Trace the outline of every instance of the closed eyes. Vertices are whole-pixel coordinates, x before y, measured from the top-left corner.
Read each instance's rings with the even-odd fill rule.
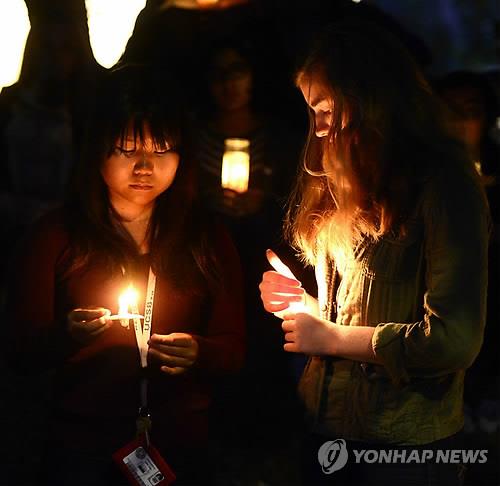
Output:
[[[134,157],[137,152],[137,148],[132,148],[128,149],[123,147],[117,146],[115,146],[114,151],[116,155],[122,155],[128,158]],[[153,152],[156,156],[160,157],[167,154],[168,153],[174,151],[174,149],[170,147],[169,147],[165,149],[156,150]]]

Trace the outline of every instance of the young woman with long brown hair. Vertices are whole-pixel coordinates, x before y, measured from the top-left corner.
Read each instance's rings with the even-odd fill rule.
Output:
[[[306,294],[299,281],[272,270],[264,273],[260,288],[265,309],[283,316],[284,350],[310,355],[299,386],[308,419],[308,432],[304,453],[304,484],[459,484],[461,472],[460,464],[414,463],[356,463],[352,453],[345,467],[335,472],[335,459],[342,449],[412,449],[455,448],[463,425],[463,382],[465,369],[471,365],[481,348],[485,318],[487,267],[488,211],[483,189],[464,148],[446,130],[441,107],[415,63],[395,38],[370,23],[348,19],[330,27],[316,40],[298,70],[296,81],[310,109],[311,129],[304,159],[304,168],[292,198],[286,228],[289,238],[305,261],[316,268],[318,300]],[[306,312],[296,312],[289,304],[306,301]],[[331,443],[318,451],[325,442],[337,439],[348,441]]]
[[[208,413],[215,377],[236,371],[242,365],[244,342],[242,292],[238,258],[226,232],[210,222],[196,203],[186,132],[185,109],[179,87],[171,78],[140,66],[125,66],[107,73],[100,83],[74,191],[65,208],[44,217],[34,229],[15,266],[9,301],[13,360],[26,369],[56,368],[53,405],[50,419],[51,435],[43,465],[43,480],[48,484],[122,484],[127,481],[114,468],[111,455],[125,446],[138,434],[157,448],[176,473],[179,484],[209,484],[210,470],[207,457]],[[137,308],[128,311],[145,315],[144,324],[138,319],[110,320],[110,314],[118,314],[119,296],[131,283],[139,293]]]

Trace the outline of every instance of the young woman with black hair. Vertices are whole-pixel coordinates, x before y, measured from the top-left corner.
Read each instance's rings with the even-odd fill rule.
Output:
[[[126,481],[113,466],[111,455],[135,438],[139,407],[144,415],[140,432],[145,430],[149,414],[153,424],[148,436],[178,477],[178,484],[206,484],[211,481],[207,455],[208,419],[212,381],[219,376],[237,371],[242,364],[244,348],[242,289],[238,257],[224,229],[212,223],[196,203],[181,92],[173,80],[139,66],[124,66],[105,74],[100,84],[72,197],[62,209],[47,215],[35,226],[14,267],[9,304],[12,360],[27,370],[55,367],[54,399],[50,422],[51,434],[43,467],[43,480],[48,484],[120,484]],[[145,320],[111,320],[111,314],[117,314],[119,296],[131,283],[138,292],[137,313],[145,315]]]

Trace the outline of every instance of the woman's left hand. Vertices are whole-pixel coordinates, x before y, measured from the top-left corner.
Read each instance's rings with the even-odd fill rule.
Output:
[[[156,358],[161,364],[160,370],[171,375],[177,375],[185,372],[194,365],[198,357],[199,349],[198,343],[190,334],[182,333],[172,333],[167,335],[153,334],[148,342],[149,346],[149,355]]]
[[[302,353],[312,355],[329,355],[334,354],[333,351],[336,338],[335,333],[335,325],[328,321],[312,315],[304,313],[286,314],[282,323],[282,328],[285,333],[284,351]]]

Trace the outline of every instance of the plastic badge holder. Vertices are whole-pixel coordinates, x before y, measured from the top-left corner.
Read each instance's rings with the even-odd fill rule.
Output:
[[[167,486],[171,484],[175,481],[176,477],[173,471],[161,456],[157,449],[152,445],[147,446],[144,437],[139,437],[114,453],[112,457],[115,462],[126,477],[132,486]]]

